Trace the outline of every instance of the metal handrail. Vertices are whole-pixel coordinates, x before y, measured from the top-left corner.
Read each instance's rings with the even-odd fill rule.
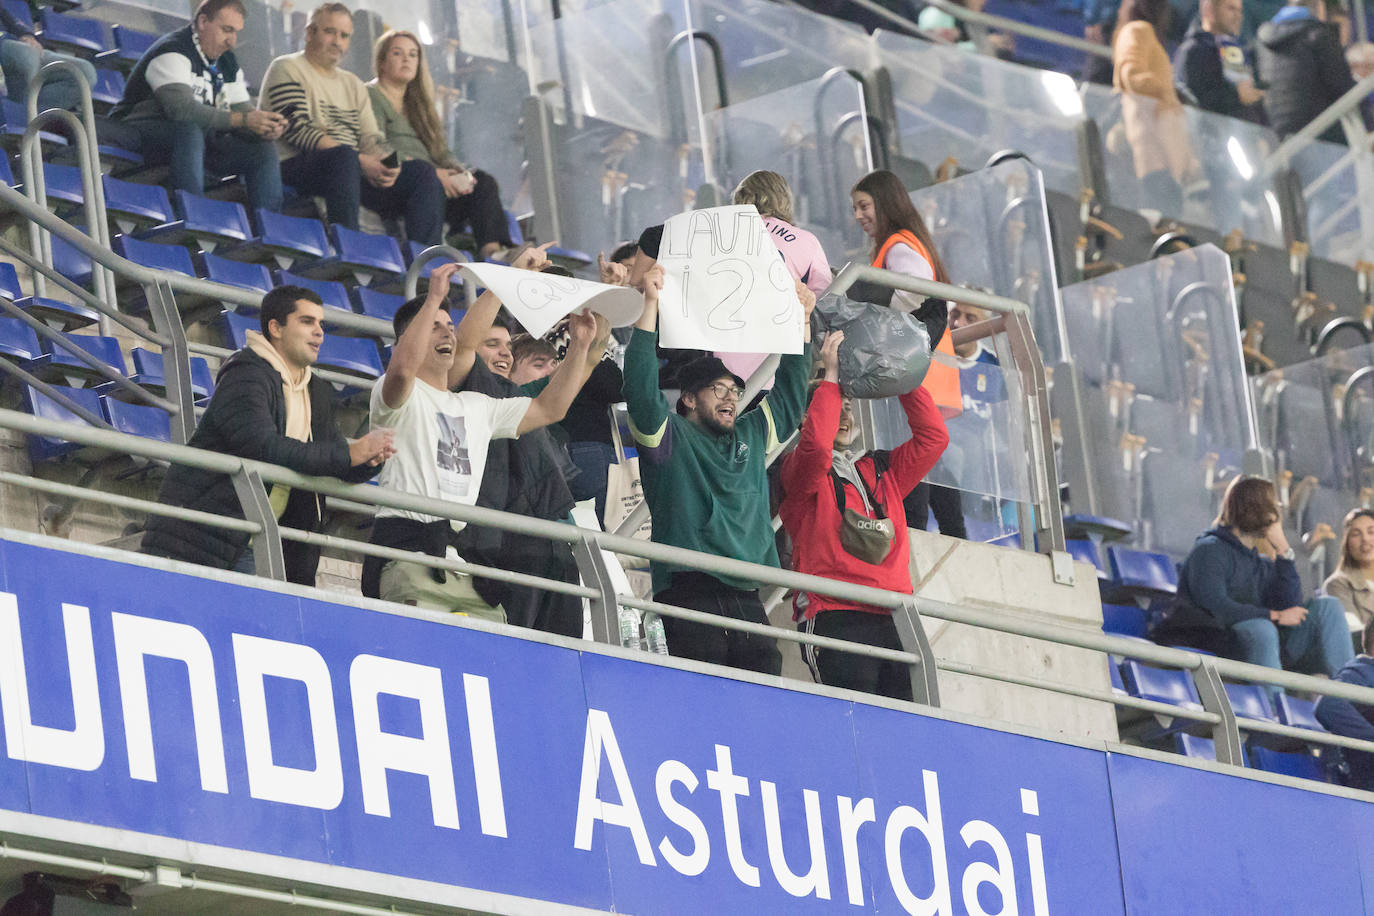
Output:
[[[404,279],[404,295],[407,300],[414,298],[418,293],[421,269],[430,261],[444,258],[457,263],[469,263],[470,259],[462,252],[446,244],[437,244],[427,248],[415,255],[407,269]],[[472,280],[464,277],[465,298],[469,306],[476,301],[476,285]]]
[[[1260,171],[1261,177],[1267,177],[1288,166],[1297,153],[1318,140],[1319,136],[1342,119],[1347,113],[1358,110],[1360,103],[1374,91],[1374,75],[1361,80],[1304,127],[1284,140],[1264,162]],[[854,0],[862,3],[868,0]]]
[[[305,475],[264,463],[0,409],[0,427],[34,435],[54,436],[87,445],[232,475],[251,474],[261,487],[272,482],[374,506],[413,511],[572,544],[576,544],[787,588],[829,595],[855,604],[919,611],[920,616],[1133,659],[1191,672],[1203,701],[1203,711],[1172,707],[1009,674],[970,669],[958,662],[937,663],[938,667],[1020,683],[1200,722],[1213,727],[1220,763],[1239,763],[1240,731],[1258,731],[1323,744],[1374,751],[1374,743],[1237,718],[1221,685],[1221,678],[1276,686],[1374,705],[1374,689],[1200,654],[1019,615],[1009,615],[1000,609],[966,606],[814,576],[495,510],[431,499],[382,488]],[[734,630],[755,632],[802,643],[822,645],[820,638],[702,614],[703,621]],[[695,621],[697,612],[613,594],[616,604],[659,611]],[[849,643],[844,651],[903,661],[910,655]],[[347,545],[363,553],[386,548],[311,534],[332,546]],[[165,514],[205,523],[205,514],[168,506],[157,506]],[[259,521],[213,517],[223,526],[245,531]],[[588,589],[549,580],[544,586],[586,596]],[[0,472],[0,482],[28,486],[29,477]],[[443,559],[407,555],[407,559],[441,567]],[[35,489],[53,489],[51,481],[32,481]],[[602,639],[615,633],[602,622]],[[96,499],[110,494],[82,493]]]

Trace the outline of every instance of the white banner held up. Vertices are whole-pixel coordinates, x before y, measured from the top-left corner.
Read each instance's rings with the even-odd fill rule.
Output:
[[[697,210],[670,217],[665,223],[657,261],[666,273],[659,301],[660,342],[663,347],[729,352],[798,354],[803,351],[802,308],[796,294],[794,282],[754,206],[742,205]]]
[[[528,333],[536,337],[543,336],[562,318],[585,307],[604,316],[614,328],[635,323],[643,309],[642,294],[632,289],[488,263],[462,264],[460,272],[470,277],[479,285],[492,291]]]

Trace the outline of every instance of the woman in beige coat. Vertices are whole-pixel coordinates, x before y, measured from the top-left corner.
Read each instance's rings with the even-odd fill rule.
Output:
[[[1337,571],[1324,582],[1325,593],[1340,600],[1348,613],[1356,616],[1362,628],[1374,618],[1374,577],[1374,510],[1360,508],[1352,511],[1345,517],[1341,545],[1341,558]]]
[[[1160,38],[1170,13],[1169,0],[1124,0],[1120,9],[1120,22],[1113,40],[1113,86],[1122,96],[1122,120],[1133,155],[1136,176],[1140,179],[1145,205],[1176,217],[1182,216],[1183,194],[1181,185],[1195,169],[1195,160],[1189,145],[1183,108],[1174,87],[1170,61]]]

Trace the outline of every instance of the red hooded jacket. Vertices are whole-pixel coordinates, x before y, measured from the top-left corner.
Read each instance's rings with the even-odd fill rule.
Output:
[[[778,513],[793,542],[792,566],[799,572],[907,594],[913,591],[909,569],[909,547],[903,499],[936,463],[950,440],[942,417],[929,392],[920,387],[899,397],[912,431],[912,438],[891,452],[887,470],[875,480],[875,463],[870,453],[857,460],[856,468],[893,523],[896,533],[891,550],[880,564],[868,564],[845,551],[840,542],[842,507],[838,506],[831,476],[834,439],[839,427],[842,397],[838,383],[822,382],[815,392],[802,427],[798,447],[783,461],[782,474],[784,497]],[[794,617],[810,619],[824,610],[857,608],[854,603],[808,592],[804,606],[796,607]],[[867,516],[863,499],[851,482],[842,481],[846,507]],[[886,608],[859,605],[858,610],[889,614]]]

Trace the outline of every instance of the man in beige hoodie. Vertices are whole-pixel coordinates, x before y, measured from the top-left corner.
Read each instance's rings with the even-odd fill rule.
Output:
[[[323,308],[318,294],[297,286],[283,286],[266,293],[261,305],[260,332],[249,332],[247,346],[227,359],[220,369],[214,394],[188,445],[275,464],[309,475],[338,477],[349,482],[360,482],[374,476],[394,450],[391,430],[376,430],[356,440],[345,440],[334,417],[334,390],[310,371],[323,341]],[[248,534],[155,515],[146,525],[142,548],[145,553],[223,569],[253,572],[254,564]],[[231,480],[226,476],[181,465],[172,465],[159,493],[159,502],[242,519],[243,515]],[[323,528],[323,498],[309,491],[272,486],[268,497],[281,525],[317,532]],[[320,548],[284,539],[287,581],[314,585]]]

